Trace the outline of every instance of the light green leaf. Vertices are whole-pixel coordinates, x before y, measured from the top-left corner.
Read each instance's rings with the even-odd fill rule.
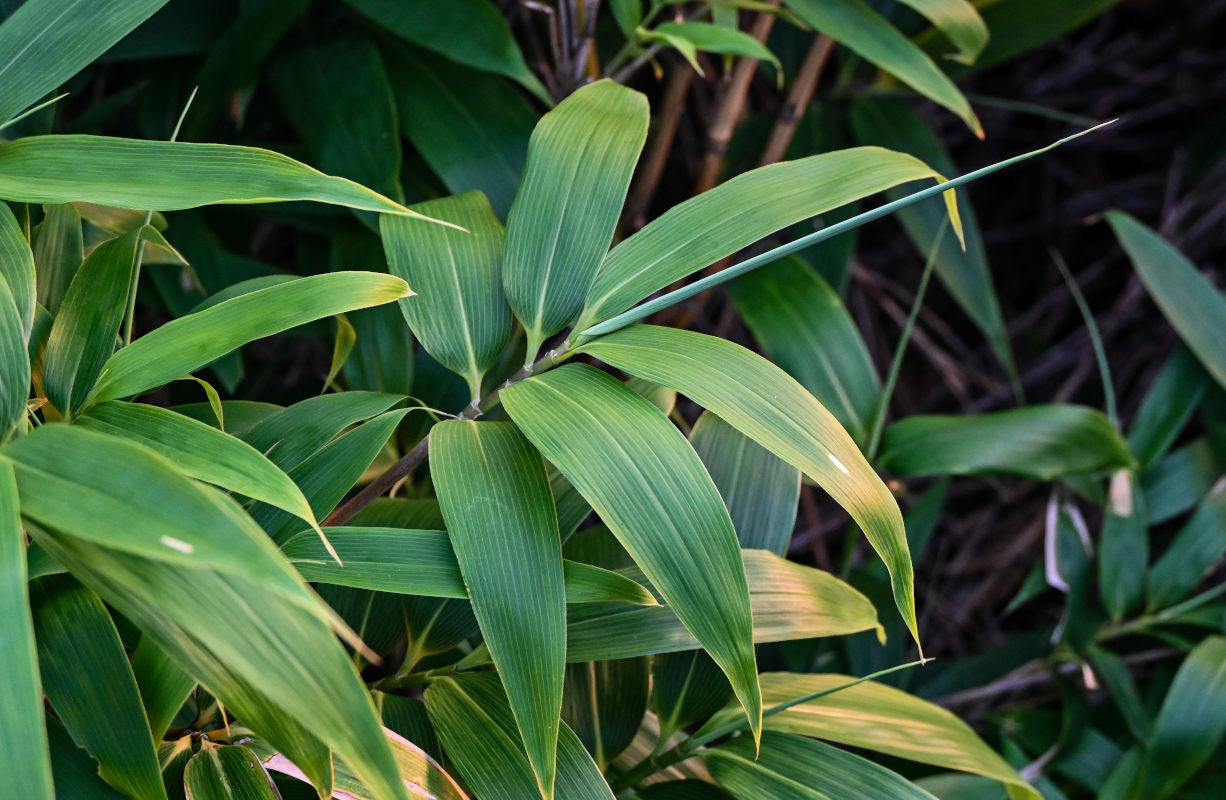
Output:
[[[1049,480],[1065,475],[1134,466],[1132,458],[1117,430],[1099,410],[1071,405],[1039,405],[972,416],[937,415],[908,417],[886,428],[878,467],[902,476],[927,475],[1004,474]]]
[[[0,89],[0,123],[6,122],[59,86],[97,58],[165,4],[167,0],[27,0],[0,27]]]
[[[31,369],[29,353],[18,308],[7,281],[0,276],[0,443],[4,442],[15,431],[24,429],[26,425],[27,401],[30,395]]]
[[[511,331],[510,311],[501,286],[503,229],[482,193],[472,192],[425,203],[413,207],[424,214],[453,222],[466,230],[459,231],[387,214],[380,218],[380,229],[391,273],[404,279],[416,294],[400,299],[400,308],[421,345],[438,362],[467,379],[474,403],[481,395],[481,379],[500,354]]]
[[[456,63],[504,75],[518,82],[544,102],[551,102],[548,92],[528,67],[503,15],[491,0],[457,0],[443,5],[425,6],[393,0],[344,0],[350,5],[393,33],[414,44],[439,54]]]
[[[1220,479],[1208,493],[1189,520],[1175,535],[1166,549],[1150,570],[1147,583],[1148,610],[1164,608],[1191,594],[1204,577],[1226,555],[1226,479]]]
[[[739,345],[703,334],[653,326],[635,326],[601,337],[580,349],[622,370],[676,389],[812,478],[852,515],[889,569],[895,602],[913,637],[918,639],[913,590],[913,574],[901,512],[892,495],[837,420],[804,388],[776,366]]]
[[[896,29],[864,0],[787,0],[787,7],[819,31],[831,37],[858,55],[896,77],[908,86],[958,115],[976,135],[983,138],[982,128],[967,99],[928,55]]]
[[[33,323],[36,301],[36,281],[35,264],[30,245],[12,212],[5,203],[0,206],[0,279],[7,283],[17,309],[23,341],[28,341]]]
[[[758,59],[772,64],[776,70],[782,70],[779,61],[771,51],[751,35],[734,28],[703,22],[682,22],[668,21],[656,25],[653,32],[683,39],[691,43],[697,50],[732,56],[742,56]]]
[[[1141,795],[1147,799],[1160,800],[1174,795],[1189,778],[1206,763],[1226,734],[1226,637],[1209,635],[1190,653],[1178,670],[1159,712],[1145,762],[1145,775]]]
[[[761,753],[756,753],[752,741],[742,736],[713,749],[702,751],[701,755],[717,783],[744,800],[755,800],[768,797],[774,800],[835,800],[854,797],[858,800],[937,800],[932,795],[893,772],[864,758],[814,740],[769,731],[763,734]]]
[[[43,374],[43,381],[49,400],[63,414],[70,417],[83,405],[104,365],[114,352],[118,333],[125,314],[140,237],[138,230],[98,246],[82,264],[69,288],[59,312],[55,317],[47,343]]]
[[[44,722],[43,695],[27,589],[26,544],[19,514],[18,496],[13,469],[7,461],[0,459],[0,649],[4,654],[0,666],[0,729],[5,731],[5,746],[0,749],[0,774],[4,775],[7,789],[19,797],[35,800],[53,800],[52,774]]]
[[[972,64],[987,45],[989,40],[989,29],[973,3],[968,0],[897,0],[918,12],[931,22],[936,30],[958,49],[958,53],[948,57],[963,64]]]
[[[1138,275],[1155,302],[1189,348],[1220,386],[1226,387],[1226,298],[1190,261],[1158,234],[1122,211],[1109,211],[1105,216],[1136,269]]]
[[[467,599],[469,594],[448,534],[443,531],[406,529],[364,525],[360,527],[330,527],[326,529],[329,540],[339,554],[342,565],[332,559],[314,531],[303,531],[285,542],[281,550],[307,581],[404,594],[445,598]],[[650,606],[658,604],[653,595],[641,585],[618,573],[574,561],[562,560],[567,603],[616,602]]]
[[[542,342],[574,319],[609,248],[639,153],[645,140],[649,115],[645,96],[605,79],[576,91],[541,120],[532,134],[525,172],[508,217],[503,277],[507,298],[527,333],[527,360],[532,362]]]
[[[801,484],[800,472],[710,412],[706,412],[698,420],[690,434],[691,444],[702,460],[724,500],[734,524],[742,548],[763,549],[785,556],[794,527]]]
[[[1005,784],[1014,800],[1040,800],[1041,795],[1033,789],[967,725],[947,710],[887,685],[866,681],[791,707],[765,718],[765,726],[768,730],[814,737],[928,764],[990,777]],[[836,688],[855,680],[852,676],[829,674],[764,673],[761,677],[765,702],[768,707],[784,703],[809,694]],[[734,721],[736,717],[729,708],[709,720],[697,735]]]
[[[37,299],[52,315],[56,314],[71,282],[84,258],[81,216],[72,204],[55,204],[45,206],[44,220],[33,230],[31,246],[37,275]]]
[[[0,145],[0,199],[33,203],[58,203],[84,201],[130,209],[177,210],[218,203],[261,203],[304,200],[384,213],[413,215],[409,210],[390,199],[349,180],[325,174],[281,154],[257,148],[207,143],[150,141],[81,135],[27,137]]]
[[[101,777],[118,790],[138,798],[165,798],[157,756],[136,683],[120,638],[107,610],[96,594],[67,575],[42,577],[30,585],[30,597],[43,687],[52,706],[74,739],[99,762]]]
[[[258,451],[245,442],[205,424],[165,409],[142,404],[108,401],[94,407],[77,421],[82,426],[142,444],[168,458],[186,475],[280,508],[315,526],[316,522],[308,502],[291,479]]]
[[[232,745],[219,746],[207,741],[201,742],[201,748],[187,763],[184,775],[184,786],[188,800],[279,800],[279,795],[256,755],[247,747]]]
[[[565,597],[557,519],[542,458],[510,423],[445,421],[435,426],[430,433],[431,475],[474,612],[506,692],[543,797],[549,800],[554,794],[557,737],[565,666]]]
[[[730,296],[755,338],[771,359],[809,390],[834,416],[859,445],[865,444],[880,401],[881,384],[867,348],[841,298],[812,267],[797,257],[789,257],[729,283]]]
[[[766,551],[744,550],[742,554],[750,588],[754,641],[760,643],[843,635],[879,628],[875,609],[863,595],[844,582],[827,573],[787,561]],[[590,605],[568,608],[567,660],[571,662],[611,659],[698,649],[702,646],[669,607],[647,608]],[[623,571],[631,579],[640,578],[636,569]]]
[[[98,402],[139,394],[197,369],[246,343],[313,320],[356,309],[388,302],[407,295],[410,290],[401,279],[385,274],[358,272],[344,272],[307,277],[245,294],[169,322],[120,350],[103,367],[89,401]]]
[[[928,178],[941,178],[929,167],[911,156],[875,148],[853,148],[759,168],[737,176],[671,209],[613,248],[599,269],[576,330],[583,331],[591,325],[613,317],[661,289],[792,224],[903,183]]]
[[[501,395],[506,410],[527,436],[585,497],[638,564],[675,613],[725,671],[745,709],[753,731],[759,730],[761,709],[757,687],[751,612],[745,574],[735,531],[717,490],[688,442],[657,408],[604,373],[583,365],[567,365],[508,387]]]
[[[486,672],[438,678],[432,682],[424,695],[429,716],[449,756],[459,772],[482,800],[540,800],[542,795],[516,731],[515,722],[502,687],[495,674]],[[561,798],[583,798],[587,800],[612,800],[613,795],[596,765],[575,734],[563,722],[558,729],[556,795]]]

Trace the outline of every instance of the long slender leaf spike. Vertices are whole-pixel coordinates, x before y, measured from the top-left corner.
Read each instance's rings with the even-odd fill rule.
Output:
[[[952,190],[1005,168],[1050,151],[1062,145],[1113,124],[1116,120],[1111,120],[1060,139],[1042,148],[1007,159],[924,189],[760,254],[693,283],[649,301],[578,333],[574,342],[581,344],[595,337],[621,329],[654,313],[720,284],[791,254],[888,215],[900,209],[942,193]]]

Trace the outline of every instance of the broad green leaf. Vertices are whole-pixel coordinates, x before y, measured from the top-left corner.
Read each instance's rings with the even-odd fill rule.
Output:
[[[111,785],[129,795],[142,798],[165,798],[156,752],[139,693],[124,648],[108,612],[97,595],[67,575],[42,577],[30,585],[30,597],[43,687],[56,713],[73,737],[100,763],[100,775]]]
[[[1145,774],[1141,796],[1158,800],[1174,795],[1193,774],[1207,762],[1226,734],[1226,637],[1209,635],[1191,652],[1180,667],[1159,711],[1145,762]]]
[[[247,435],[251,429],[272,415],[282,410],[282,407],[275,404],[257,401],[223,400],[220,404],[221,417],[215,403],[211,400],[206,402],[179,404],[168,407],[174,412],[225,431],[241,438]],[[224,427],[221,423],[224,418]]]
[[[7,283],[18,313],[23,341],[28,341],[33,323],[37,295],[35,265],[30,245],[12,212],[6,204],[0,204],[0,279]]]
[[[502,687],[495,674],[486,672],[443,677],[432,682],[424,695],[429,716],[450,758],[464,778],[481,800],[540,800],[542,795],[516,731],[515,722]],[[613,795],[598,768],[576,735],[562,722],[558,731],[556,795],[561,798],[581,798],[593,800],[612,800]]]
[[[752,36],[740,30],[715,24],[700,22],[682,22],[668,21],[656,25],[651,32],[683,39],[691,43],[697,50],[732,56],[742,56],[758,59],[772,64],[776,70],[783,70],[779,61],[769,49]]]
[[[384,213],[413,215],[400,204],[349,180],[325,174],[281,154],[257,148],[207,143],[150,141],[81,135],[27,137],[0,145],[0,199],[33,203],[58,203],[84,201],[130,209],[177,210],[218,203],[261,203],[304,200]]]
[[[1145,393],[1126,437],[1129,448],[1142,468],[1149,467],[1168,450],[1205,394],[1208,384],[1207,375],[1187,348],[1181,346],[1166,363]]]
[[[931,475],[1005,474],[1048,480],[1072,474],[1131,467],[1134,462],[1118,432],[1101,412],[1087,407],[1071,405],[1040,405],[973,416],[913,416],[892,424],[885,431],[878,467],[902,476]]]
[[[196,681],[171,660],[169,656],[148,637],[142,636],[131,658],[133,674],[140,692],[151,732],[156,740],[160,740],[166,732],[168,726],[195,686]]]
[[[405,398],[394,394],[357,391],[349,391],[305,399],[267,416],[242,436],[247,443],[265,455],[281,469],[287,472],[317,452],[342,431],[357,423],[383,413]]]
[[[647,658],[627,659],[571,664],[566,667],[565,685],[561,710],[562,719],[576,734],[602,772],[626,748],[637,732],[646,709],[650,677]],[[716,666],[711,662],[720,683],[726,687],[726,682]]]
[[[81,216],[72,204],[55,204],[45,206],[44,220],[33,230],[31,246],[37,275],[37,299],[52,315],[56,314],[71,282],[84,258]]]
[[[327,614],[317,599],[299,584],[300,601],[289,597],[275,586],[253,576],[262,571],[254,565],[245,573],[217,571],[202,561],[194,564],[150,559],[76,537],[77,531],[53,532],[36,526],[30,529],[40,544],[130,620],[250,728],[302,767],[319,789],[331,792],[332,767],[329,747],[352,767],[380,800],[405,800],[395,765],[368,694],[353,665],[322,619]],[[179,495],[162,493],[160,502],[180,501]]]
[[[23,330],[21,317],[7,280],[0,276],[0,444],[15,431],[24,429],[26,425],[27,401],[30,395],[31,371],[30,355]]]
[[[457,0],[441,6],[428,7],[391,0],[344,0],[348,4],[393,33],[412,43],[441,55],[453,62],[481,70],[500,74],[517,81],[544,102],[551,102],[547,91],[528,67],[505,18],[491,0]]]
[[[64,415],[71,416],[83,405],[104,365],[114,352],[117,338],[126,310],[140,238],[138,230],[97,247],[82,264],[68,290],[61,308],[53,323],[47,344],[43,372],[43,381],[49,400]]]
[[[184,775],[184,786],[188,800],[279,800],[279,795],[256,755],[247,747],[232,745],[219,746],[207,741],[201,742],[201,748],[187,763]]]
[[[896,215],[921,258],[925,258],[937,247],[934,272],[964,312],[985,335],[1001,363],[1011,374],[1015,369],[1007,331],[993,282],[975,210],[967,197],[959,195],[956,200],[962,231],[961,237],[943,235],[947,209],[935,198],[900,209]],[[856,139],[860,144],[880,146],[914,155],[945,175],[956,173],[956,167],[941,141],[922,117],[901,99],[861,97],[852,104],[849,117]],[[886,197],[892,201],[906,197],[906,190],[894,188],[886,191]]]
[[[1149,562],[1148,516],[1145,507],[1145,499],[1137,475],[1129,470],[1120,470],[1112,476],[1108,501],[1104,515],[1098,551],[1098,571],[1100,595],[1104,606],[1115,621],[1121,620],[1125,614],[1139,606],[1145,591],[1147,566]]]
[[[510,423],[445,421],[435,426],[430,433],[431,475],[474,612],[506,692],[541,791],[546,800],[553,797],[559,717],[565,667],[565,597],[557,519],[542,459]]]
[[[28,0],[0,26],[0,123],[6,122],[59,86],[96,59],[165,4],[167,0]]]
[[[1219,563],[1226,551],[1226,479],[1221,479],[1208,493],[1189,520],[1176,534],[1167,548],[1149,571],[1147,589],[1149,610],[1164,608],[1191,594],[1210,569]]]
[[[747,275],[729,284],[730,296],[757,341],[774,362],[795,378],[827,408],[858,444],[865,445],[880,401],[881,384],[867,348],[841,298],[812,267],[797,257],[791,257]]]
[[[903,183],[941,176],[913,157],[876,148],[853,148],[763,167],[747,172],[672,208],[612,249],[598,271],[576,329],[580,331],[626,310],[661,289],[792,224]]]
[[[1199,438],[1172,451],[1145,470],[1141,476],[1150,525],[1158,524],[1171,519],[1193,508],[1217,483],[1226,471],[1226,460],[1206,438]]]
[[[89,401],[96,402],[136,395],[187,374],[246,343],[313,320],[356,309],[388,302],[407,295],[410,290],[401,279],[389,275],[360,272],[349,272],[311,276],[246,294],[167,323],[117,352],[104,366]]]
[[[480,191],[419,204],[417,210],[464,227],[464,232],[390,215],[380,217],[380,229],[390,271],[405,280],[416,294],[400,299],[400,308],[421,345],[437,361],[466,379],[474,402],[481,398],[482,378],[501,353],[511,330],[510,312],[500,284],[504,230]]]
[[[43,694],[28,596],[25,535],[20,521],[17,490],[11,465],[0,458],[0,649],[5,654],[0,663],[0,726],[5,732],[5,746],[0,749],[0,774],[5,775],[6,787],[17,796],[34,800],[52,800],[54,796],[51,766],[44,723]]]
[[[328,527],[326,532],[342,563],[337,565],[313,531],[297,533],[283,544],[282,551],[307,581],[404,594],[445,598],[468,599],[469,593],[448,535],[445,531],[392,528],[365,524],[361,527]],[[566,603],[617,602],[651,606],[658,605],[653,595],[641,585],[618,573],[574,561],[562,560]]]
[[[94,407],[77,422],[85,427],[142,444],[173,461],[180,471],[191,477],[283,509],[312,525],[316,524],[310,505],[293,481],[257,450],[241,440],[205,424],[165,409],[143,404],[108,401]]]
[[[519,382],[501,392],[505,408],[524,433],[587,499],[680,619],[725,671],[745,709],[752,729],[759,730],[761,713],[752,644],[753,630],[748,590],[735,530],[714,484],[682,434],[654,406],[606,374],[584,365],[568,365]]]
[[[889,23],[864,0],[787,0],[787,7],[819,31],[829,36],[866,60],[898,78],[903,83],[958,115],[976,135],[983,138],[982,128],[967,99],[930,57]]]
[[[958,53],[948,57],[963,64],[973,64],[989,42],[989,29],[973,3],[968,0],[897,0],[926,17],[941,35],[957,48]]]
[[[708,412],[702,415],[691,431],[690,442],[706,467],[722,497],[732,519],[742,548],[763,549],[785,556],[795,522],[801,483],[799,470],[774,455],[712,413]]]
[[[989,777],[1006,784],[1011,798],[1037,800],[1042,796],[1033,789],[967,725],[947,710],[884,684],[866,681],[791,707],[767,717],[764,724],[768,730],[814,737],[923,763]],[[768,707],[792,701],[798,697],[843,686],[856,679],[846,675],[818,674],[764,673],[761,677],[765,702]],[[698,735],[736,720],[730,709],[726,709],[706,723]]]
[[[314,164],[327,173],[352,180],[397,201],[403,197],[400,182],[402,151],[396,109],[390,82],[375,45],[368,39],[343,34],[320,39],[314,38],[306,45],[290,50],[275,60],[268,73],[289,123],[307,145]]]
[[[755,643],[763,643],[842,635],[879,628],[875,609],[865,597],[849,585],[827,573],[790,562],[764,551],[744,550],[742,554],[749,583]],[[602,660],[698,649],[702,645],[669,607],[645,608],[620,605],[601,606],[593,604],[568,608],[567,661]],[[626,570],[628,577],[638,578],[637,570]]]
[[[498,75],[471,69],[424,54],[412,47],[385,48],[384,55],[400,116],[400,125],[407,138],[447,189],[456,194],[476,189],[485,193],[499,219],[505,219],[514,197],[524,166],[529,138],[540,114],[515,86]]]
[[[1136,269],[1138,275],[1157,305],[1188,347],[1218,384],[1226,388],[1226,297],[1185,257],[1158,234],[1122,211],[1110,211],[1105,216]]]
[[[95,800],[124,800],[125,795],[119,793],[98,776],[98,763],[74,742],[60,721],[49,713],[46,718],[47,742],[51,757],[51,767],[55,793],[59,797],[80,797]]]
[[[606,79],[578,90],[541,119],[532,133],[525,172],[508,216],[503,281],[510,304],[527,332],[527,360],[533,360],[542,342],[572,321],[584,303],[595,276],[608,251],[639,153],[645,140],[649,115],[645,96]]]
[[[713,749],[702,751],[701,755],[716,782],[742,800],[755,800],[768,797],[774,800],[835,800],[854,797],[858,800],[936,800],[932,795],[895,773],[864,758],[815,740],[769,731],[763,734],[761,754],[756,753],[752,742],[742,736]]]
[[[652,326],[635,326],[607,335],[584,346],[582,350],[626,372],[669,386],[684,394],[813,479],[850,513],[890,571],[895,602],[913,637],[918,639],[913,590],[913,574],[901,513],[894,498],[837,420],[804,388],[775,365],[736,344],[703,334]]]

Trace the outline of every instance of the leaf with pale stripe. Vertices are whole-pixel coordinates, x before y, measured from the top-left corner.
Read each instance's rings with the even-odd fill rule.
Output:
[[[743,562],[733,525],[716,487],[689,443],[660,410],[610,376],[584,365],[568,365],[520,382],[502,391],[501,397],[508,412],[528,438],[554,464],[592,505],[676,614],[729,677],[755,731],[759,729],[761,709],[752,641],[752,618]]]
[[[652,326],[634,326],[609,334],[580,349],[628,373],[674,388],[710,411],[813,479],[850,513],[888,568],[896,604],[913,637],[918,638],[913,589],[913,572],[902,517],[895,499],[837,420],[804,388],[775,365],[739,345],[699,333]]]
[[[553,798],[558,730],[564,679],[566,614],[560,541],[552,496],[541,456],[510,423],[443,421],[431,430],[431,473],[458,562],[471,598],[473,610],[506,691],[541,792],[546,799]]]

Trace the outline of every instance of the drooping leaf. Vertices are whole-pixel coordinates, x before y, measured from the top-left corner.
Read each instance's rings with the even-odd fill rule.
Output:
[[[921,14],[931,22],[936,30],[958,50],[957,54],[948,57],[963,64],[972,64],[989,43],[989,29],[976,7],[970,0],[898,0]]]
[[[539,800],[541,793],[528,760],[523,751],[506,696],[495,674],[486,672],[443,677],[431,683],[424,695],[429,716],[448,754],[462,776],[483,800]],[[612,800],[613,795],[596,765],[575,734],[562,722],[558,734],[556,795],[561,798],[590,798],[594,800]]]
[[[908,86],[958,115],[976,135],[983,137],[982,128],[967,99],[929,56],[888,22],[864,0],[787,0],[787,7],[819,31],[831,37],[866,60],[893,75]]]
[[[189,373],[246,343],[316,319],[359,308],[385,303],[407,295],[410,290],[401,279],[386,274],[351,272],[311,276],[252,292],[169,322],[120,350],[107,361],[88,400],[98,402],[139,394]]]
[[[667,21],[654,26],[651,32],[688,41],[696,50],[732,56],[740,56],[758,59],[771,64],[778,70],[782,69],[778,59],[768,48],[752,36],[734,27],[727,27],[716,24],[690,21],[679,22]]]
[[[219,746],[206,741],[187,763],[184,775],[184,786],[189,800],[276,800],[280,796],[256,755],[247,747],[232,745]]]
[[[1188,347],[1218,384],[1226,388],[1226,297],[1203,276],[1189,260],[1158,234],[1122,211],[1110,211],[1105,216],[1136,269],[1138,275],[1153,299]]]
[[[295,535],[284,543],[281,550],[307,581],[419,596],[467,599],[469,594],[448,534],[444,531],[391,528],[365,524],[361,527],[330,527],[325,530],[343,564],[336,564],[313,531],[305,531]],[[562,560],[566,602],[618,602],[636,605],[658,605],[653,595],[641,585],[618,573],[575,561]]]
[[[622,370],[677,389],[816,481],[852,515],[889,569],[895,602],[913,637],[918,640],[913,591],[913,574],[901,513],[893,497],[837,420],[808,392],[779,368],[744,348],[727,341],[697,333],[652,326],[634,326],[609,334],[584,346],[582,350]]]
[[[1071,405],[1039,405],[972,416],[912,416],[887,427],[878,464],[881,468],[902,476],[929,475],[1003,474],[1047,480],[1070,474],[1131,467],[1134,463],[1119,433],[1101,412],[1087,407]]]
[[[376,212],[413,215],[411,211],[370,189],[343,178],[329,176],[281,154],[257,148],[207,143],[152,141],[81,135],[27,137],[0,145],[0,199],[33,203],[58,203],[84,201],[130,209],[177,210],[218,203],[258,203],[305,200]]]
[[[557,520],[542,459],[512,424],[444,420],[431,430],[431,473],[459,566],[486,644],[492,655],[543,796],[548,800],[554,792],[556,746],[565,667],[565,598]]]
[[[18,495],[12,466],[0,458],[0,649],[6,654],[0,661],[0,685],[5,689],[0,695],[0,729],[5,730],[5,746],[0,749],[0,774],[4,775],[8,789],[20,797],[36,800],[53,800],[52,772],[44,723],[43,694],[27,588],[26,544],[19,514]]]
[[[774,455],[712,413],[708,412],[702,415],[691,431],[690,442],[706,467],[721,495],[732,519],[742,548],[761,549],[785,556],[795,522],[801,482],[799,470]]]
[[[54,709],[74,739],[98,761],[102,778],[124,793],[140,798],[165,798],[156,752],[129,662],[113,622],[98,595],[67,575],[42,577],[29,586],[43,687]]]
[[[578,332],[620,313],[659,290],[792,224],[900,184],[940,176],[929,167],[911,156],[875,148],[853,148],[763,167],[742,174],[674,207],[613,248],[598,271],[576,328]]]
[[[482,378],[503,349],[511,330],[510,310],[500,284],[504,230],[481,192],[470,192],[463,195],[423,203],[414,207],[421,212],[463,226],[464,232],[390,215],[381,216],[380,229],[391,272],[405,280],[416,294],[400,299],[400,308],[421,345],[437,361],[468,380],[472,401],[480,399]]]
[[[166,4],[167,0],[27,0],[0,25],[0,99],[0,123],[8,121],[91,63],[132,30]]]
[[[768,730],[814,737],[924,763],[986,776],[1006,784],[1011,798],[1038,800],[1041,796],[1017,775],[1005,760],[984,743],[972,729],[947,710],[884,684],[866,681],[791,707],[767,717],[764,724]],[[761,676],[765,702],[769,708],[810,694],[842,686],[856,679],[846,675],[820,674],[765,673]],[[710,720],[696,735],[717,728],[735,719],[728,708]]]
[[[23,341],[28,341],[33,323],[37,295],[35,264],[31,247],[15,217],[6,204],[0,204],[0,272],[0,280],[5,281],[12,296],[20,322],[21,337]]]
[[[541,119],[532,134],[524,175],[508,216],[503,280],[509,302],[527,332],[527,359],[532,360],[543,341],[572,321],[583,305],[601,262],[607,253],[636,162],[646,136],[649,114],[645,96],[606,79],[578,90]]]
[[[748,587],[734,528],[714,484],[684,437],[658,409],[607,375],[583,365],[568,365],[519,382],[501,392],[507,411],[528,438],[586,498],[638,564],[675,613],[725,671],[744,706],[753,730],[757,730],[760,719]]]

